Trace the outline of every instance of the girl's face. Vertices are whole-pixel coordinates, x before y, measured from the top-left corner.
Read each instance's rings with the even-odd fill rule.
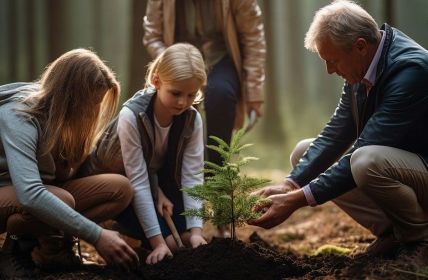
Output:
[[[179,115],[189,108],[193,103],[201,86],[201,82],[195,78],[191,78],[183,80],[177,81],[165,82],[161,82],[157,76],[153,78],[152,83],[157,90],[157,98],[159,102],[159,107],[162,112],[157,112],[164,115],[166,114],[171,117]]]

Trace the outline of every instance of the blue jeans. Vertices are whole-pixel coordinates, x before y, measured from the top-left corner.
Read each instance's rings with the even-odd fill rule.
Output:
[[[240,83],[238,74],[232,60],[229,56],[225,56],[222,60],[215,65],[208,74],[208,78],[207,85],[205,89],[205,95],[204,102],[207,126],[207,136],[213,135],[219,137],[227,143],[230,143],[231,136],[234,125],[235,115],[235,109],[240,97]],[[217,164],[223,164],[220,155],[216,152],[209,149],[207,151],[208,160]],[[207,142],[210,145],[218,145],[208,137]]]

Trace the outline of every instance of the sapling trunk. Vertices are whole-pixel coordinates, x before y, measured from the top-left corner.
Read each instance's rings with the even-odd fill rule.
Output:
[[[235,213],[234,208],[235,210],[234,203],[234,186],[232,176],[230,171],[230,167],[228,166],[229,183],[231,187],[232,186],[230,195],[231,197],[231,223],[230,221],[231,227],[231,237],[233,241],[233,243],[236,239],[236,233],[235,235],[236,230],[235,217]],[[230,157],[228,159],[230,162]]]
[[[231,229],[231,237],[234,242],[236,239],[235,228],[236,230],[235,222],[236,218],[235,220],[234,207],[234,195],[232,190],[231,201],[231,212],[232,216]]]

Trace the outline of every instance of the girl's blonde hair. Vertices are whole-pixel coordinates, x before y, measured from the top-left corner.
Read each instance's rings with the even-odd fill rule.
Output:
[[[330,38],[335,45],[342,47],[343,50],[349,50],[352,48],[352,44],[359,38],[363,38],[370,43],[376,43],[380,37],[378,25],[370,14],[357,4],[353,2],[345,0],[337,0],[317,11],[305,37],[305,46],[309,51],[317,52],[317,44],[326,38]]]
[[[153,62],[149,64],[146,79],[146,87],[153,86],[151,82],[154,74],[158,75],[161,82],[170,83],[168,82],[179,81],[191,78],[195,78],[200,81],[201,87],[206,84],[207,76],[205,69],[205,64],[202,56],[199,50],[191,44],[185,43],[177,43],[166,48]],[[201,90],[199,90],[194,102],[195,103],[199,103],[202,99],[203,95]]]
[[[82,162],[90,152],[93,146],[115,114],[119,100],[120,86],[111,69],[106,66],[94,52],[84,49],[76,49],[63,54],[46,68],[39,81],[41,86],[40,90],[27,98],[24,102],[29,102],[31,108],[25,111],[32,116],[42,120],[44,148],[43,153],[51,153],[57,160],[66,160],[71,167]]]

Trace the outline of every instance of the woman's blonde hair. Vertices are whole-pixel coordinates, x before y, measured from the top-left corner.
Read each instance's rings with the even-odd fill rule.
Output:
[[[370,14],[357,4],[353,2],[345,0],[337,0],[317,11],[305,37],[305,48],[313,52],[317,52],[317,44],[326,38],[330,38],[335,45],[342,47],[343,50],[350,50],[354,42],[359,38],[363,38],[370,43],[376,43],[380,38],[378,25]]]
[[[111,69],[106,66],[94,52],[84,49],[76,49],[63,54],[46,68],[40,79],[41,88],[38,92],[28,97],[25,101],[30,104],[30,109],[25,111],[32,116],[42,120],[43,128],[44,153],[51,153],[56,159],[67,161],[69,165],[73,166],[82,162],[89,153],[109,122],[115,116],[120,94],[120,86]]]
[[[151,82],[154,74],[158,75],[161,82],[169,83],[169,82],[185,80],[191,78],[195,78],[200,81],[201,87],[206,84],[207,76],[205,69],[205,64],[202,56],[199,50],[191,44],[185,43],[177,43],[166,48],[153,62],[149,64],[146,79],[146,87],[153,86]],[[199,90],[194,102],[195,103],[199,103],[202,99],[203,95],[201,90]]]

